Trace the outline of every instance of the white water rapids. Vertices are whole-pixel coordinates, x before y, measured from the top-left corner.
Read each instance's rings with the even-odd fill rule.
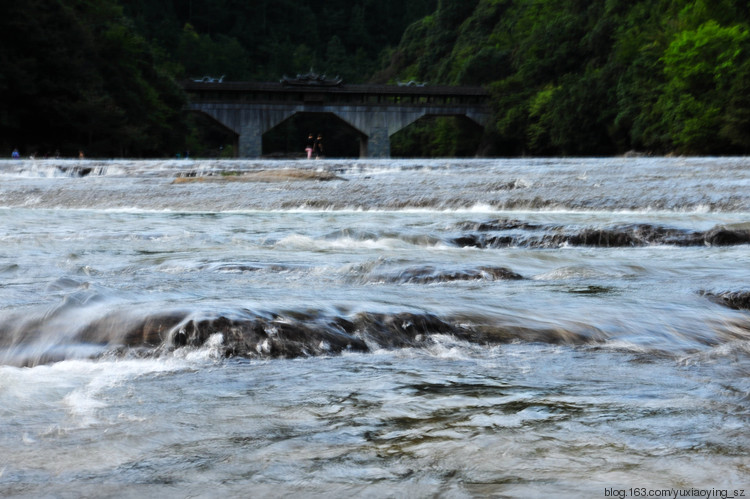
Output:
[[[0,495],[4,497],[405,497],[605,497],[606,491],[707,491],[750,494],[750,432],[750,160],[745,158],[243,161],[74,160],[0,161]]]

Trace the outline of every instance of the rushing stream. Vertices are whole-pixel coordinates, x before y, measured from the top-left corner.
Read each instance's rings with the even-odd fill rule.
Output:
[[[680,497],[750,497],[750,158],[613,158],[605,159],[239,161],[0,160],[0,497]]]

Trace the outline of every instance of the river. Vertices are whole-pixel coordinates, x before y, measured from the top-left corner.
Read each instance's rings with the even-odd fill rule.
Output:
[[[750,495],[750,158],[550,158],[522,159],[253,161],[249,160],[3,160],[0,169],[0,497],[596,497],[682,494]]]

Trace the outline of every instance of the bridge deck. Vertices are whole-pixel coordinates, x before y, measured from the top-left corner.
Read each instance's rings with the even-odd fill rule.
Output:
[[[320,86],[316,85],[298,86],[270,82],[266,83],[250,82],[204,82],[188,81],[183,83],[183,89],[198,100],[205,102],[209,101],[274,102],[310,102],[352,104],[445,105],[480,105],[486,102],[489,96],[486,90],[480,87],[429,86],[365,85]]]

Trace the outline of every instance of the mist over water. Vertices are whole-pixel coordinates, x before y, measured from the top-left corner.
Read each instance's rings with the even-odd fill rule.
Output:
[[[0,161],[0,494],[11,497],[139,496],[151,493],[169,497],[230,495],[478,497],[603,496],[605,488],[750,489],[747,459],[750,393],[750,160],[743,158],[610,158],[602,159],[223,161],[40,160]]]

